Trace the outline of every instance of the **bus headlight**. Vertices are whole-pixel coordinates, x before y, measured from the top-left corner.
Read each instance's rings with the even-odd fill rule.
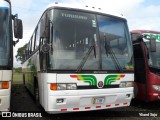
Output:
[[[66,83],[68,84],[62,83],[58,83],[57,86],[57,90],[76,90],[77,89],[77,85],[74,83]]]
[[[119,88],[120,87],[133,87],[134,86],[134,82],[132,81],[123,81],[125,82],[120,82]]]
[[[57,84],[57,90],[66,90],[67,86],[66,84]]]
[[[77,85],[75,84],[67,84],[67,90],[76,90],[77,89]]]
[[[158,85],[152,85],[155,90],[160,91],[160,86]]]

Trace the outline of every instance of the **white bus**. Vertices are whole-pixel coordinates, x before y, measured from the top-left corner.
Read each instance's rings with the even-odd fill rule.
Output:
[[[104,12],[101,9],[91,8],[87,6],[83,7],[77,7],[73,5],[54,3],[47,7],[39,21],[26,48],[22,65],[24,79],[26,88],[34,95],[37,101],[43,107],[45,111],[52,114],[57,113],[80,111],[86,111],[129,106],[133,95],[133,85],[134,81],[133,66],[133,59],[132,45],[126,19],[119,15]]]
[[[15,16],[11,15],[11,5],[10,0],[0,0],[0,112],[4,111],[8,111],[10,110],[10,106],[11,88],[12,73],[13,65],[13,45],[15,45],[22,37],[22,21],[18,19],[17,20],[17,15]],[[18,39],[17,41],[13,41],[12,32],[12,20],[14,20],[14,32],[15,38],[19,38]]]

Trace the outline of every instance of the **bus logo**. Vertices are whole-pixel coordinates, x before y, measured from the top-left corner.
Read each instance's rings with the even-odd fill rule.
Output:
[[[11,112],[2,112],[2,117],[11,117]]]
[[[98,88],[102,88],[103,87],[103,83],[104,82],[100,81],[98,83]]]

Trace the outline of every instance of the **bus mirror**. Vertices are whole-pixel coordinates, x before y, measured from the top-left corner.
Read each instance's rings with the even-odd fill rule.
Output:
[[[143,41],[143,36],[141,35],[137,37],[138,42],[139,41]]]
[[[43,31],[41,31],[41,37],[46,38],[48,38],[49,28],[47,25]]]
[[[48,43],[44,43],[41,47],[41,51],[44,53],[48,53],[50,50],[51,49],[49,44]]]
[[[156,39],[152,37],[150,39],[150,51],[152,52],[156,52]]]
[[[23,29],[22,20],[15,18],[14,21],[14,34],[15,38],[22,39],[23,37]]]

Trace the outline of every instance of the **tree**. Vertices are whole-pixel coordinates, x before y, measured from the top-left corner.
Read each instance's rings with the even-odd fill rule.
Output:
[[[27,46],[27,42],[23,47],[18,48],[17,53],[17,55],[15,56],[17,60],[18,61],[22,61],[22,57],[24,53]]]

